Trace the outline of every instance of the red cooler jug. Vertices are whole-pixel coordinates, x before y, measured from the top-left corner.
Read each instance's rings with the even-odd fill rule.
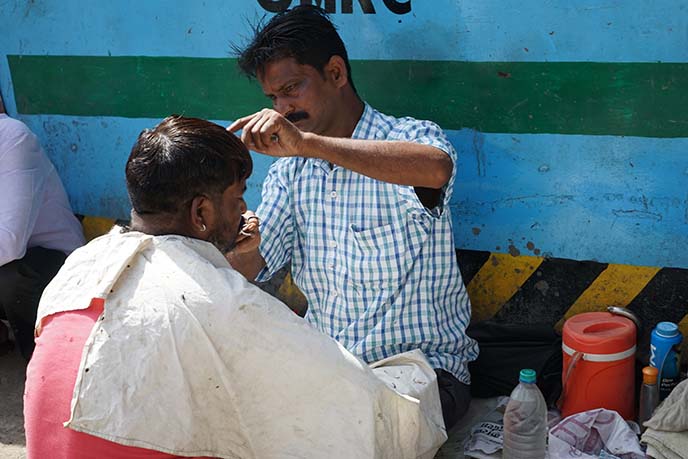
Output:
[[[606,312],[590,312],[575,315],[566,321],[563,328],[563,363],[562,382],[563,388],[561,409],[563,417],[590,409],[603,408],[617,411],[625,419],[635,419],[635,393],[634,374],[636,343],[636,326],[630,319]]]

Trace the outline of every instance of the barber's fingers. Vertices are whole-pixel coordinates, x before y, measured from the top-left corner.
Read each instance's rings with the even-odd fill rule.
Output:
[[[237,131],[241,128],[241,141],[251,150],[264,154],[277,157],[298,155],[300,144],[303,138],[301,131],[284,116],[272,109],[266,109],[235,121],[226,129]]]
[[[248,210],[242,214],[242,216],[246,222],[253,220],[259,223],[260,220],[258,216],[252,211]]]
[[[238,119],[234,121],[231,125],[226,128],[227,131],[235,133],[236,132],[242,129],[256,114],[254,113],[255,114],[245,116]]]
[[[253,211],[246,211],[242,216],[242,226],[240,229],[240,235],[247,237],[253,236],[259,230],[260,220]]]
[[[271,115],[267,114],[258,118],[251,128],[251,137],[253,141],[253,145],[255,149],[262,152],[268,149],[271,143],[270,136],[278,130],[275,121]]]
[[[266,148],[279,147],[279,132],[283,130],[285,123],[289,123],[286,119],[280,116],[280,118],[272,117],[260,126],[259,130],[261,139]]]
[[[279,113],[271,109],[264,109],[253,114],[238,119],[225,129],[231,132],[235,132],[242,130],[240,137],[243,143],[249,148],[262,152],[269,148],[278,138],[277,132],[280,128],[278,121],[284,118]]]
[[[246,236],[251,236],[255,233],[259,231],[259,222],[257,218],[252,218],[254,219],[246,220],[240,231],[240,233]]]
[[[276,112],[272,111],[262,116],[251,125],[250,137],[253,143],[249,148],[253,148],[257,152],[275,156],[281,156],[285,154],[284,148],[279,141],[279,136],[284,130],[290,126],[289,121]]]
[[[255,124],[259,122],[261,118],[260,113],[254,115],[251,119],[246,122],[242,129],[241,136],[242,141],[247,147],[251,149],[255,149],[256,145],[253,136],[253,128]]]

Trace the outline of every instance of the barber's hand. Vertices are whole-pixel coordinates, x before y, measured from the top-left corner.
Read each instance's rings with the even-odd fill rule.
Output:
[[[238,254],[251,252],[257,250],[261,241],[259,227],[260,221],[253,211],[247,211],[242,215],[243,225],[235,241],[235,246],[231,251]]]
[[[241,139],[248,148],[257,152],[276,157],[300,156],[300,146],[303,140],[303,134],[297,127],[276,111],[271,109],[264,109],[259,112],[238,119],[226,129],[232,133],[242,130]]]

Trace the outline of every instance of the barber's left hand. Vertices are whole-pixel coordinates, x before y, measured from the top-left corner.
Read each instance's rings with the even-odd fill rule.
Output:
[[[241,139],[248,149],[271,156],[283,157],[300,155],[300,146],[303,140],[303,132],[283,116],[274,110],[270,109],[264,109],[259,112],[237,119],[226,129],[234,133],[242,129]]]

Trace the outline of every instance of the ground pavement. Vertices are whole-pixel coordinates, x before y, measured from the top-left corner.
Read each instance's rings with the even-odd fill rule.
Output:
[[[17,350],[0,356],[0,459],[19,459],[25,457],[25,440],[23,424],[22,405],[26,363]]]

